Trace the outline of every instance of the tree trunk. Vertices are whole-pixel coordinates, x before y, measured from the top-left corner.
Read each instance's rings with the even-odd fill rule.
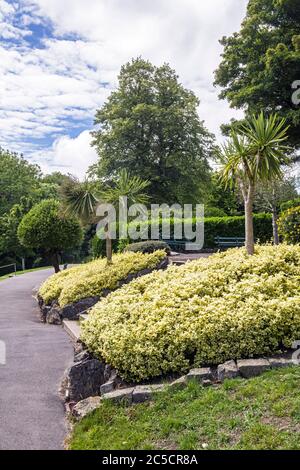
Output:
[[[107,264],[112,264],[112,241],[109,235],[107,233],[106,238],[106,250]]]
[[[245,224],[246,244],[246,248],[249,255],[253,255],[254,253],[254,237],[253,214],[253,208],[254,188],[250,186],[248,193],[247,199],[245,201]]]
[[[52,256],[52,262],[55,272],[56,273],[60,272],[59,260],[59,256],[58,253],[54,253]]]
[[[279,240],[278,225],[277,220],[278,222],[278,216],[276,207],[273,207],[272,210],[272,217],[273,235],[274,245],[279,245]]]

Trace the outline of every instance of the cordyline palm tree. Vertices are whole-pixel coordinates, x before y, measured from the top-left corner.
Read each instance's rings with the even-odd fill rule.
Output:
[[[258,182],[269,182],[276,178],[282,177],[282,165],[290,163],[285,155],[290,150],[285,143],[288,137],[287,132],[286,120],[280,118],[275,114],[266,118],[262,112],[259,116],[253,116],[247,120],[237,128],[232,128],[230,138],[226,144],[222,146],[220,154],[221,167],[221,177],[226,185],[231,185],[237,182],[240,187],[244,201],[245,211],[245,222],[246,248],[249,255],[254,254],[253,206],[256,186]]]
[[[97,221],[96,214],[96,208],[99,203],[111,203],[118,212],[120,198],[126,197],[129,205],[136,204],[143,204],[148,201],[148,197],[144,192],[150,183],[135,176],[130,176],[127,170],[123,169],[120,173],[118,179],[110,186],[99,188],[97,183],[91,183],[87,181],[81,184],[76,178],[63,185],[61,191],[61,197],[63,205],[67,213],[75,215],[80,218],[83,224],[95,223]],[[112,264],[112,241],[108,225],[105,230],[106,234],[106,255],[108,264]]]

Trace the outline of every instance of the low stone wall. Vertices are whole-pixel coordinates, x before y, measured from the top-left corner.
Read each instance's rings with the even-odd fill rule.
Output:
[[[41,320],[45,323],[54,324],[61,324],[64,319],[71,320],[77,320],[81,314],[85,312],[95,305],[101,298],[105,297],[115,290],[105,289],[101,292],[101,296],[95,296],[86,298],[63,307],[59,306],[57,301],[53,301],[50,305],[46,305],[43,299],[40,295],[37,295],[38,304],[39,304]],[[119,281],[117,289],[126,284],[130,283],[132,280],[150,273],[156,270],[166,269],[169,263],[167,256],[166,258],[159,263],[156,267],[151,269],[149,268],[142,270],[136,273],[129,274],[124,280]]]
[[[288,351],[283,354],[267,358],[232,360],[214,367],[205,367],[192,369],[185,375],[173,380],[169,379],[159,383],[143,384],[129,384],[124,382],[111,367],[103,363],[85,351],[83,343],[77,343],[75,349],[74,364],[67,370],[62,385],[61,391],[69,412],[77,419],[81,419],[89,413],[100,406],[104,400],[109,400],[117,403],[122,401],[129,405],[141,403],[152,399],[155,394],[171,388],[183,388],[192,380],[196,381],[205,386],[216,386],[226,379],[233,379],[239,377],[246,379],[258,376],[268,370],[294,365],[298,365],[298,361],[293,358],[293,351]]]

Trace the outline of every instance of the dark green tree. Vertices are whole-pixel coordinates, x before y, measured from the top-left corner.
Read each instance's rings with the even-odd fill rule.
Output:
[[[96,148],[99,156],[99,162],[91,168],[91,173],[106,181],[114,177],[125,167],[132,175],[150,181],[148,192],[154,202],[201,202],[203,192],[209,179],[209,170],[208,159],[211,155],[213,144],[213,137],[208,133],[198,115],[199,100],[192,92],[184,88],[179,82],[176,73],[167,64],[157,67],[139,57],[121,68],[118,88],[110,96],[102,108],[97,111],[95,121],[99,128],[93,134],[93,144]]]
[[[28,248],[43,250],[44,253],[51,257],[55,272],[59,272],[59,256],[63,251],[77,248],[80,244],[82,240],[83,234],[81,226],[77,219],[63,214],[61,210],[59,202],[55,200],[45,200],[33,207],[23,218],[18,228],[18,236],[21,244]]]
[[[220,41],[224,48],[221,64],[215,74],[215,84],[222,88],[220,98],[227,99],[232,107],[244,109],[248,116],[253,113],[258,113],[263,110],[267,113],[277,113],[280,117],[285,118],[290,126],[289,133],[289,144],[298,149],[300,145],[300,105],[292,103],[292,95],[296,90],[292,90],[292,84],[300,78],[300,0],[249,0],[246,17],[242,23],[240,31],[229,37],[225,37]]]
[[[14,205],[19,203],[22,197],[30,196],[35,191],[39,188],[41,173],[39,167],[36,165],[31,164],[22,157],[14,153],[4,150],[0,148],[0,216],[8,212]]]

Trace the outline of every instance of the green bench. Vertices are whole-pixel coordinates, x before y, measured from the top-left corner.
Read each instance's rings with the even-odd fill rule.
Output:
[[[218,248],[226,248],[241,247],[245,245],[245,238],[239,237],[215,237],[215,244],[216,244]]]

